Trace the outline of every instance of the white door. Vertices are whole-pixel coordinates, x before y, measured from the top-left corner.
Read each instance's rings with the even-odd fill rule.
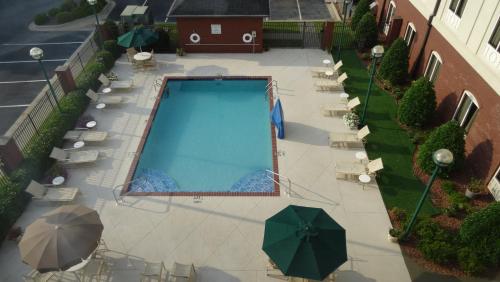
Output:
[[[389,8],[385,19],[383,32],[384,32],[385,35],[387,35],[389,30],[391,21],[394,15],[396,7],[394,3],[392,1],[389,6]]]

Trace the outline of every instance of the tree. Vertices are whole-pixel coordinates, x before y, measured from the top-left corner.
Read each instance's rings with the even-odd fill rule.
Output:
[[[450,121],[433,130],[426,141],[420,146],[417,158],[417,164],[428,174],[432,173],[436,166],[432,158],[433,153],[437,150],[443,148],[450,150],[453,154],[454,158],[454,162],[448,167],[442,170],[442,174],[447,175],[445,174],[461,166],[465,158],[465,141],[464,137],[465,131],[456,121]]]
[[[364,15],[368,12],[370,12],[370,6],[369,8],[370,1],[368,0],[360,0],[358,4],[355,6],[355,10],[353,15],[351,19],[351,23],[353,31],[354,30],[356,30],[358,24]]]
[[[380,76],[382,78],[389,81],[393,85],[400,85],[406,82],[408,74],[408,69],[409,65],[408,63],[409,51],[407,46],[403,39],[399,38],[393,42],[388,50],[385,55],[380,66],[378,73]]]
[[[421,78],[413,82],[410,88],[405,92],[398,109],[398,117],[401,123],[413,127],[421,127],[427,124],[431,120],[436,108],[436,97],[433,84],[424,77]]]
[[[361,19],[358,24],[355,33],[356,39],[358,46],[358,50],[362,50],[370,48],[377,44],[378,38],[378,33],[377,29],[376,20],[374,16],[368,11]]]

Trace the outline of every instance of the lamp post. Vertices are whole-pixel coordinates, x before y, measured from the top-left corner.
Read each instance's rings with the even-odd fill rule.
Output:
[[[340,60],[341,54],[341,39],[344,35],[345,37],[345,25],[347,14],[347,7],[351,2],[353,0],[344,0],[343,9],[343,19],[342,23],[343,23],[341,36],[339,37],[338,44],[337,62]]]
[[[439,149],[433,153],[433,160],[436,166],[417,205],[416,209],[406,229],[402,235],[402,240],[406,239],[410,232],[414,224],[422,206],[438,173],[440,169],[448,166],[453,162],[454,158],[452,152],[447,149]]]
[[[362,127],[364,124],[366,113],[367,108],[371,92],[371,89],[375,72],[376,70],[376,66],[378,59],[382,57],[384,53],[384,47],[381,45],[377,45],[372,48],[371,52],[372,62],[370,78],[364,106],[359,126]]]
[[[29,53],[31,57],[39,62],[45,78],[49,87],[51,93],[54,99],[57,106],[58,110],[62,113],[58,100],[52,85],[45,69],[42,62],[43,54],[43,50],[37,47],[34,47],[30,49]]]
[[[100,25],[96,9],[95,7],[98,1],[96,0],[87,0],[88,4],[92,6],[93,10],[96,20],[96,33],[99,47],[102,43],[100,33]]]

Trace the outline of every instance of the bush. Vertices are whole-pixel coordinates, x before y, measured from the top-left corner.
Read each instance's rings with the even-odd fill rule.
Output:
[[[378,72],[379,76],[384,79],[388,81],[393,85],[400,85],[405,83],[407,79],[408,75],[408,71],[409,63],[408,64],[409,51],[407,46],[403,39],[399,38],[393,42],[390,47],[387,51],[383,59]]]
[[[466,247],[459,250],[457,256],[458,262],[462,270],[468,274],[479,274],[484,272],[487,268],[480,256],[473,248]]]
[[[500,202],[494,202],[483,209],[479,211],[468,216],[464,221],[460,229],[460,236],[462,240],[470,242],[476,242],[485,239],[489,241],[493,241],[500,240],[498,236],[498,230],[500,230]]]
[[[56,22],[60,24],[68,22],[73,20],[73,14],[71,12],[65,11],[61,11],[63,12],[59,12],[56,16]]]
[[[76,3],[72,0],[64,0],[62,4],[61,3],[59,10],[65,12],[69,12],[73,10],[73,9],[77,7]]]
[[[364,16],[366,13],[370,12],[370,8],[369,6],[371,1],[367,0],[360,0],[356,6],[354,13],[351,19],[351,25],[353,30],[356,30],[358,24]]]
[[[435,151],[442,148],[446,148],[452,152],[454,156],[454,162],[448,167],[441,170],[443,175],[460,167],[464,160],[465,156],[464,149],[465,151],[464,129],[460,127],[456,121],[450,121],[433,130],[426,141],[420,147],[417,156],[417,163],[419,167],[429,174],[432,173],[435,168],[435,164],[433,161],[432,156]]]
[[[449,195],[455,193],[456,193],[456,189],[455,184],[451,181],[446,180],[448,181],[443,181],[441,184],[441,189]]]
[[[419,242],[417,247],[421,251],[425,258],[437,263],[443,264],[448,263],[454,261],[456,257],[456,253],[455,246],[447,241],[427,240]]]
[[[370,48],[377,44],[378,38],[377,24],[374,16],[368,11],[361,19],[357,26],[355,33],[357,44],[360,51],[365,49]]]
[[[118,47],[116,40],[105,40],[103,44],[103,49],[111,53],[115,59],[118,59],[121,55],[121,49],[119,45]]]
[[[29,198],[18,183],[14,182],[7,178],[0,186],[0,239],[3,240],[3,239],[11,227],[22,213],[25,207],[29,200]]]
[[[37,25],[42,25],[46,24],[49,20],[49,18],[46,13],[39,13],[41,14],[37,14],[34,19],[34,23]]]
[[[80,74],[76,80],[76,87],[86,92],[87,90],[91,89],[95,91],[99,87],[100,83],[97,79],[99,75],[105,72],[106,68],[103,63],[93,62],[87,65],[84,71]]]
[[[168,52],[170,48],[170,38],[168,32],[165,28],[161,27],[157,27],[156,26],[155,31],[158,35],[158,41],[153,45],[153,49],[157,52]]]
[[[118,26],[115,22],[111,20],[107,20],[103,25],[104,28],[108,31],[109,35],[112,39],[117,39],[119,35],[119,30]]]
[[[50,17],[54,17],[61,11],[57,8],[53,8],[48,11],[48,16]]]
[[[433,84],[424,77],[423,77],[413,82],[410,88],[405,93],[399,105],[398,112],[398,117],[400,122],[408,126],[421,128],[431,120],[436,108],[436,97]]]
[[[115,60],[114,56],[111,52],[104,50],[103,50],[96,53],[95,61],[104,64],[106,72],[107,71],[108,71],[113,67]]]

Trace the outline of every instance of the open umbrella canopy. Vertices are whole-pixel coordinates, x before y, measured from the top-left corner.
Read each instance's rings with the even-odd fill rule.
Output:
[[[81,205],[65,205],[46,214],[29,225],[19,244],[20,251],[23,261],[42,273],[52,271],[58,271],[65,270],[79,263],[90,255],[97,247],[103,230],[103,226],[96,211]]]
[[[346,243],[345,230],[337,223],[322,209],[305,207],[290,205],[275,215],[266,220],[263,246],[262,248],[271,259],[285,275],[317,280],[322,280],[335,270],[347,260]]]
[[[141,48],[142,46],[146,46],[156,42],[159,38],[158,34],[151,30],[143,27],[138,27],[118,37],[117,44],[121,46],[126,48],[137,47]]]

